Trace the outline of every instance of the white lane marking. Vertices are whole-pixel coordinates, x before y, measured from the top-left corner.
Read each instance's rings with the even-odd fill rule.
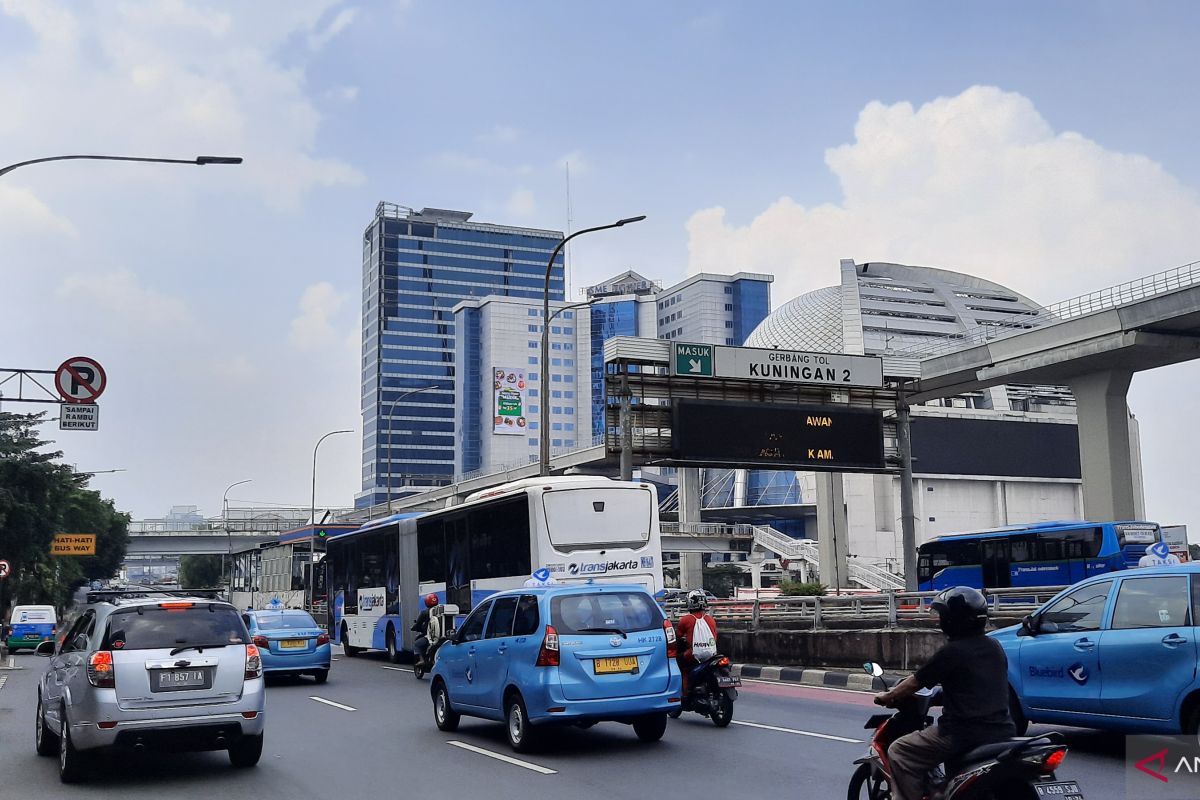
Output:
[[[410,668],[397,667],[393,666],[381,666],[381,668],[387,670],[404,672],[411,673],[414,671]]]
[[[861,744],[862,740],[789,728],[736,720],[731,720],[732,724],[804,736],[848,743]]]
[[[471,745],[463,742],[451,740],[446,743],[453,746],[523,768],[545,775],[557,774],[556,770],[545,767]]]
[[[817,686],[795,682],[766,680],[747,678],[741,678],[743,683],[767,684],[769,685],[797,687],[824,691],[835,692],[859,694],[874,694],[877,690],[854,690],[841,688],[822,686]]]
[[[327,705],[349,712],[353,712],[357,710],[356,708],[333,701],[317,696],[310,696],[309,699]]]

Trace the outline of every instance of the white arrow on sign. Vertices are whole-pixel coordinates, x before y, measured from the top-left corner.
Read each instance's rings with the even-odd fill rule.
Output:
[[[689,359],[689,373],[700,373],[702,370],[702,366],[700,361],[696,359]]]
[[[11,568],[10,564],[5,560],[0,560],[0,579],[6,579],[9,575]]]

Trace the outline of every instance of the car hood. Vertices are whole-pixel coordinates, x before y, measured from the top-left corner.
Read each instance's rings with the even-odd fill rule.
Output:
[[[1015,643],[1020,629],[1020,625],[1015,625],[994,631],[988,634],[989,637],[994,639],[1001,643],[1001,645],[1007,647],[1011,644]]]

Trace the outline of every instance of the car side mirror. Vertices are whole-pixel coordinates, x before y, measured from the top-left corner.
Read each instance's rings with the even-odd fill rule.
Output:
[[[1022,619],[1018,633],[1018,636],[1036,636],[1036,618],[1031,614],[1026,616]]]
[[[39,656],[48,657],[55,655],[55,642],[52,640],[44,640],[35,648],[35,654]]]

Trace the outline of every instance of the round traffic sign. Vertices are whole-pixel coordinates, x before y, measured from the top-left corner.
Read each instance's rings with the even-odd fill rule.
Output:
[[[0,560],[0,579],[6,579],[9,575],[11,568],[9,562],[5,560]]]
[[[93,403],[104,391],[106,384],[106,375],[99,362],[87,357],[73,357],[63,362],[56,371],[55,379],[57,391],[66,403]]]

